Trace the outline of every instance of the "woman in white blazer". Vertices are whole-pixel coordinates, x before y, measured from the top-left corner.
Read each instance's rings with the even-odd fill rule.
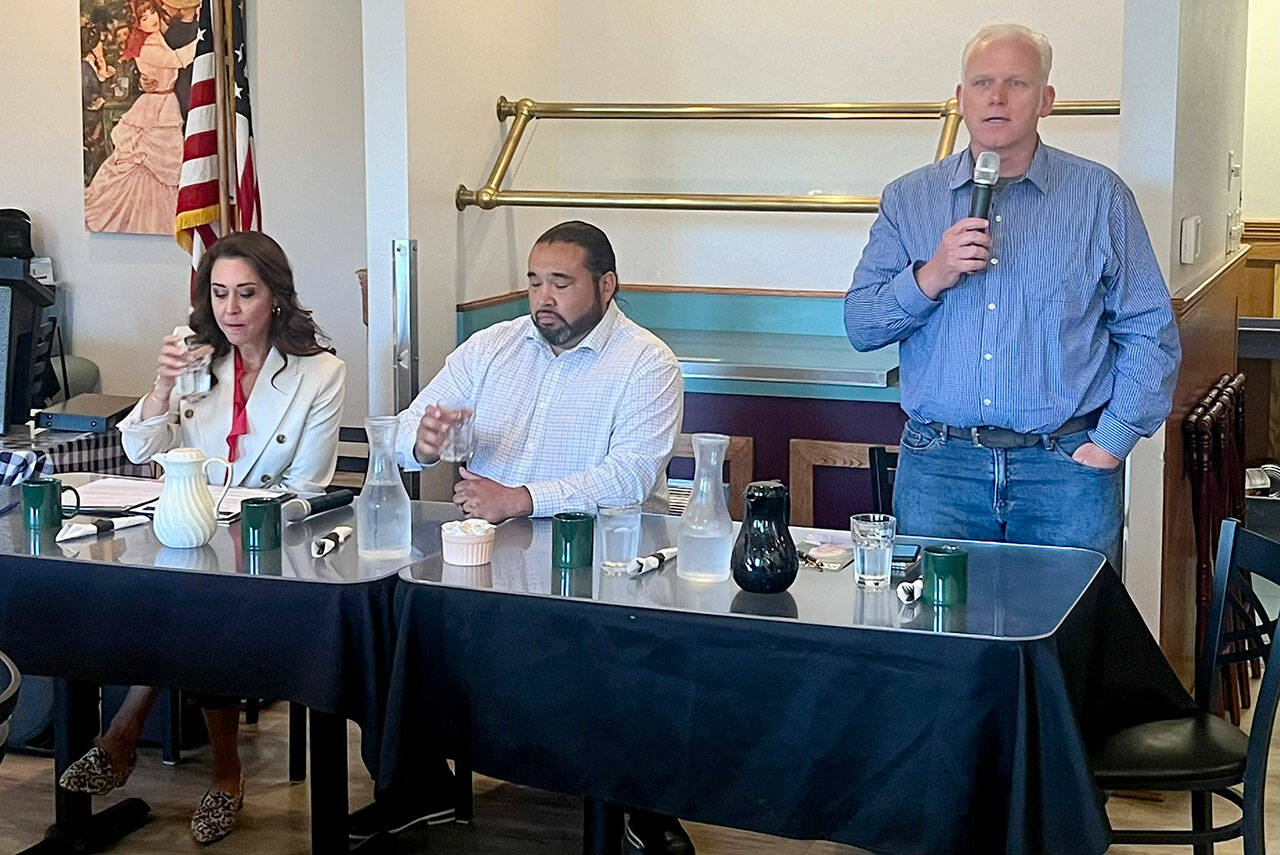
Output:
[[[223,238],[202,256],[196,275],[196,291],[189,323],[197,346],[212,350],[212,390],[197,400],[176,395],[176,381],[187,365],[188,346],[177,333],[164,338],[155,385],[120,425],[125,452],[136,464],[148,461],[156,454],[179,446],[200,448],[207,456],[231,460],[232,484],[253,487],[278,487],[297,492],[321,491],[334,475],[346,365],[320,343],[321,334],[308,311],[299,306],[288,259],[275,241],[260,232],[237,232]],[[201,697],[212,750],[213,781],[192,816],[191,833],[199,843],[211,843],[229,834],[243,804],[243,782],[238,751],[239,698]],[[96,746],[69,767],[59,782],[67,790],[101,795],[125,783],[136,761],[136,743],[160,691],[154,687],[134,687]],[[224,476],[219,467],[211,467],[211,477]]]
[[[219,275],[197,274],[197,295],[190,322],[198,343],[212,348],[214,383],[209,393],[195,400],[176,395],[175,382],[186,366],[187,348],[176,334],[164,339],[155,386],[120,424],[125,452],[134,463],[148,462],[155,454],[180,446],[200,448],[206,456],[232,459],[232,484],[249,487],[280,487],[297,492],[319,492],[330,482],[335,469],[346,365],[317,341],[318,332],[308,312],[298,305],[287,260],[275,242],[259,232],[240,232],[219,241],[202,259],[218,254],[208,267]],[[237,360],[245,397],[246,430],[238,436],[233,453],[229,438],[234,424]],[[265,242],[275,250],[257,259],[228,255]],[[210,467],[210,476],[221,481],[221,467]]]

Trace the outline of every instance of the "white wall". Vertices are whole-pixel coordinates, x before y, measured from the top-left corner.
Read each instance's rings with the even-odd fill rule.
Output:
[[[0,135],[0,207],[17,207],[31,214],[36,253],[53,257],[55,276],[69,288],[70,351],[96,361],[102,370],[104,392],[143,394],[154,379],[154,357],[162,337],[184,319],[187,302],[189,257],[169,237],[91,234],[84,228],[79,80],[79,7],[75,0],[8,0],[3,7],[6,19],[24,24],[0,26],[0,54],[6,86],[0,87],[0,115],[5,116],[5,130]]]
[[[1058,53],[1053,78],[1063,99],[1111,99],[1119,96],[1121,13],[1117,5],[1099,0],[1053,10],[1030,0],[987,3],[979,15],[938,17],[936,7],[861,3],[857,15],[824,0],[709,0],[695,4],[647,0],[568,0],[518,5],[494,0],[471,3],[444,19],[429,18],[424,33],[472,33],[466,19],[503,20],[502,28],[486,30],[491,46],[482,57],[503,57],[501,64],[450,51],[467,72],[440,93],[453,108],[447,138],[462,130],[471,133],[468,151],[454,154],[448,192],[460,181],[474,188],[485,178],[500,140],[491,104],[498,94],[539,100],[700,101],[943,100],[955,91],[961,47],[975,28],[990,20],[1019,20],[1047,31]],[[878,194],[887,180],[932,159],[941,122],[670,122],[536,121],[522,160],[504,186],[531,189]],[[623,281],[841,290],[846,287],[872,219],[869,215],[636,212],[556,209],[503,209],[483,214],[470,208],[460,223],[467,235],[459,256],[473,259],[458,273],[458,298],[472,300],[512,289],[513,255],[522,263],[530,239],[552,222],[577,216],[603,225],[615,242]],[[1047,141],[1114,165],[1117,118],[1052,118],[1043,127]],[[486,260],[472,249],[497,239],[500,254]],[[489,145],[482,158],[473,156],[477,139]],[[428,66],[433,76],[450,65],[440,60]]]
[[[370,198],[370,224],[389,210],[393,222],[407,206],[406,235],[418,241],[419,346],[422,382],[429,380],[456,342],[455,304],[473,291],[469,283],[486,282],[488,295],[524,288],[527,254],[538,233],[564,217],[550,210],[481,212],[474,208],[460,214],[454,206],[454,193],[461,182],[473,188],[484,182],[505,134],[493,111],[499,94],[518,95],[531,88],[554,98],[558,68],[558,5],[520,0],[486,0],[462,4],[448,0],[365,0],[365,14],[373,28],[369,35],[395,41],[387,50],[404,52],[403,83],[388,80],[386,90],[365,89],[369,122],[404,115],[404,127],[393,126],[377,145],[384,155],[393,156],[402,139],[408,186],[407,200],[389,183],[379,183]],[[523,166],[521,153],[510,172],[512,179],[556,186],[558,169],[553,159],[532,167]],[[448,493],[447,475],[442,468],[423,477],[424,496],[442,498]],[[555,150],[556,128],[539,128],[532,139]],[[371,287],[389,287],[389,281],[371,280]],[[379,294],[377,300],[389,308],[389,294]],[[402,21],[402,37],[396,37],[395,22]],[[380,164],[393,173],[397,164]],[[379,340],[388,341],[389,326]],[[375,355],[386,348],[376,343]]]
[[[939,15],[936,5],[863,2],[853,15],[848,5],[827,0],[723,0],[678,4],[654,0],[563,0],[560,97],[570,101],[941,101],[955,93],[962,45],[982,23],[1015,20],[1045,31],[1056,49],[1052,81],[1065,99],[1113,99],[1119,97],[1121,12],[1116,4],[1097,0],[1058,7],[1043,3],[997,0],[967,14]],[[676,122],[565,122],[560,151],[562,180],[572,189],[877,195],[889,180],[932,159],[942,126],[939,121]],[[586,211],[614,237],[623,281],[835,290],[846,288],[874,216],[865,214],[773,214]],[[1114,165],[1117,119],[1109,117],[1047,119],[1041,131],[1047,142]],[[967,144],[963,129],[956,145]]]
[[[534,239],[549,226],[568,217],[549,209],[481,211],[475,207],[459,214],[454,205],[454,195],[459,183],[474,189],[486,180],[506,131],[494,112],[498,96],[518,97],[536,90],[546,100],[556,98],[559,54],[559,3],[521,0],[487,0],[462,4],[445,0],[409,1],[409,121],[412,227],[420,249],[420,293],[446,293],[450,301],[502,293],[524,287],[528,251]],[[525,133],[525,143],[508,174],[508,186],[558,186],[558,167],[553,156],[559,129],[544,125]],[[454,335],[452,315],[440,314],[427,322],[438,328],[423,331],[434,338],[427,346],[446,353]],[[524,156],[532,145],[535,155],[527,163]]]
[[[1280,4],[1274,0],[1250,0],[1249,12],[1243,164],[1244,170],[1243,214],[1246,219],[1280,219]]]
[[[0,115],[7,117],[0,138],[0,207],[22,208],[32,215],[37,253],[52,256],[57,277],[70,287],[71,351],[99,363],[108,393],[141,394],[154,380],[154,357],[162,337],[186,317],[190,259],[170,237],[96,234],[84,230],[79,85],[79,4],[74,0],[4,0],[5,18],[23,25],[0,27],[0,64],[6,84],[0,88]],[[356,384],[348,391],[348,414],[358,420],[364,409],[362,376],[364,337],[359,327],[359,301],[353,269],[363,262],[363,177],[361,137],[359,8],[340,0],[251,2],[251,26],[259,33],[251,67],[265,228],[282,242],[295,267],[302,302],[315,309],[318,322],[333,335],[341,356],[355,363]],[[323,44],[324,63],[309,61]]]
[[[1226,258],[1227,215],[1238,207],[1240,181],[1228,186],[1228,151],[1242,153],[1248,0],[1218,0],[1210,5],[1196,0],[1182,0],[1177,87],[1178,102],[1174,170],[1172,178],[1172,213],[1168,244],[1171,259],[1178,257],[1181,219],[1190,216],[1202,217],[1202,252],[1193,264],[1170,263],[1169,286],[1174,293],[1186,284],[1203,281]]]
[[[1204,278],[1220,266],[1226,256],[1226,214],[1236,206],[1227,181],[1227,150],[1239,152],[1243,134],[1245,51],[1248,8],[1245,0],[1221,0],[1211,6],[1194,0],[1126,0],[1125,11],[1124,63],[1119,170],[1136,194],[1156,253],[1173,291]],[[1164,466],[1181,464],[1163,459],[1163,430],[1152,439],[1139,444],[1129,461],[1125,583],[1153,633],[1159,635]],[[1180,221],[1199,214],[1203,222],[1202,255],[1192,264],[1181,264],[1178,257]],[[1195,360],[1195,353],[1184,353],[1184,360]]]
[[[367,411],[367,349],[356,269],[365,266],[365,221],[362,45],[360,6],[347,0],[249,0],[251,80],[264,230],[277,239],[289,255],[301,300],[329,336],[348,367],[343,424],[360,425]]]

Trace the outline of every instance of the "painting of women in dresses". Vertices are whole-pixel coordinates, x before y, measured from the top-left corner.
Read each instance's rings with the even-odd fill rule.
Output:
[[[172,234],[184,140],[185,97],[189,95],[190,69],[196,46],[198,0],[81,0],[82,91],[85,144],[85,224],[90,231],[156,234]]]

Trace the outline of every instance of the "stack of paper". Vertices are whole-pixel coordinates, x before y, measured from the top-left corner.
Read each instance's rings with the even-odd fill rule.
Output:
[[[163,481],[151,481],[136,479],[105,478],[91,481],[77,488],[81,501],[81,514],[103,514],[120,513],[125,511],[150,516],[154,514],[163,486]],[[282,495],[281,491],[276,491],[238,487],[231,487],[218,510],[219,523],[228,523],[238,518],[241,502],[247,498],[276,497]],[[205,485],[210,492],[212,500],[216,502],[223,488],[215,485]]]

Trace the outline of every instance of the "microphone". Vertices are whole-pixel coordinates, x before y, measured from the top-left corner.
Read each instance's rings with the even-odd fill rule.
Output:
[[[343,489],[321,495],[310,499],[296,498],[286,501],[281,508],[282,519],[287,522],[295,522],[318,513],[350,504],[354,498],[354,493],[350,490]]]
[[[978,156],[973,175],[973,187],[969,217],[988,219],[992,190],[999,177],[1000,167],[1000,159],[998,153],[991,151],[984,151]]]

